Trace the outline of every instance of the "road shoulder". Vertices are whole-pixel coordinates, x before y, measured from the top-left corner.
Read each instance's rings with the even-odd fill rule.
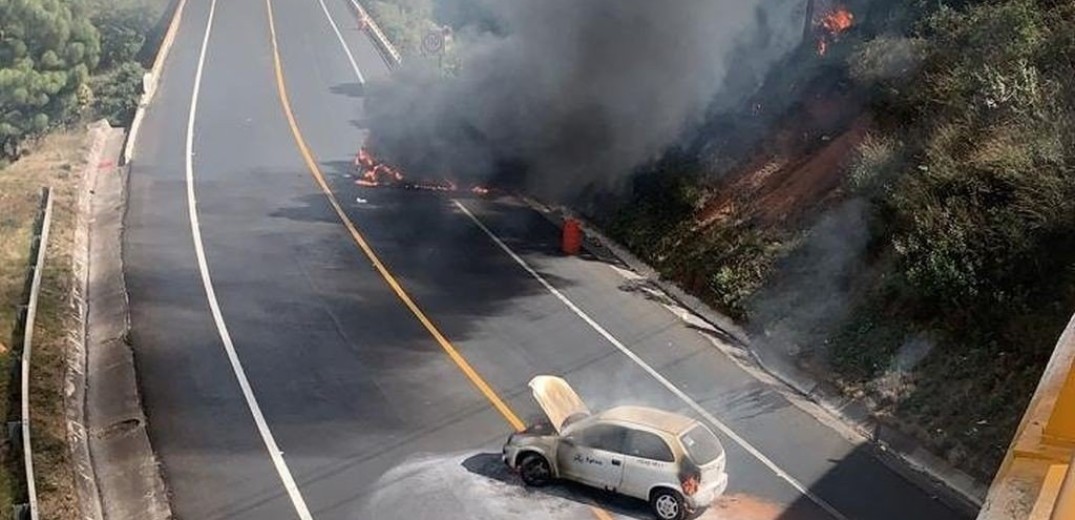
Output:
[[[887,467],[959,511],[974,516],[982,504],[987,487],[930,452],[914,439],[875,420],[868,405],[860,400],[843,396],[832,385],[819,381],[797,366],[795,360],[752,341],[747,333],[730,319],[710,308],[669,281],[662,279],[656,271],[593,226],[563,208],[549,206],[539,201],[523,197],[522,201],[558,227],[567,215],[579,219],[586,234],[584,245],[588,252],[613,264],[638,278],[634,281],[658,297],[672,313],[699,330],[710,329],[720,334],[702,334],[719,350],[754,377],[776,388],[795,406],[851,441],[870,446],[872,454]],[[730,337],[732,341],[721,340]]]
[[[86,291],[84,434],[100,500],[100,508],[105,518],[153,520],[171,518],[171,513],[159,467],[149,442],[135,371],[132,349],[128,342],[129,321],[127,296],[122,264],[121,239],[126,198],[127,168],[118,166],[123,147],[124,133],[122,129],[104,130],[103,146],[96,160],[91,161],[86,181],[90,197],[84,208],[88,210],[88,244],[86,265],[87,282]],[[75,427],[72,433],[76,435],[82,428]]]

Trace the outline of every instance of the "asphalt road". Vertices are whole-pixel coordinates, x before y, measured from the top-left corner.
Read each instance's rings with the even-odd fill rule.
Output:
[[[389,68],[358,24],[349,0],[280,0],[273,1],[277,44],[291,109],[309,152],[346,216],[429,323],[424,324],[367,256],[317,183],[292,133],[277,87],[266,0],[217,1],[199,81],[199,63],[212,0],[188,0],[178,37],[142,130],[132,171],[124,250],[136,359],[153,444],[161,459],[175,512],[180,519],[592,518],[592,505],[623,518],[647,518],[645,505],[569,485],[528,491],[501,467],[496,454],[512,426],[475,384],[477,377],[520,418],[538,416],[525,384],[534,374],[562,374],[595,409],[626,402],[654,405],[705,418],[720,434],[729,454],[730,489],[708,515],[747,520],[855,518],[872,519],[945,519],[962,517],[904,479],[719,352],[709,338],[630,285],[625,275],[596,258],[564,258],[557,253],[557,230],[541,216],[510,199],[453,198],[450,194],[356,187],[347,168],[363,137],[363,90],[340,38],[367,82],[388,76]],[[430,331],[431,326],[470,364],[469,376]],[[188,127],[195,84],[200,86],[192,128]],[[196,196],[197,238],[187,190]],[[188,187],[186,141],[191,128],[191,155]],[[518,255],[511,257],[489,234]]]

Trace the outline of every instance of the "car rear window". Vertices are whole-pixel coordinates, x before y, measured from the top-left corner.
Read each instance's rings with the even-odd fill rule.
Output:
[[[722,448],[718,440],[715,435],[702,425],[697,425],[681,435],[680,439],[692,461],[700,466],[708,464],[717,459],[722,454]]]

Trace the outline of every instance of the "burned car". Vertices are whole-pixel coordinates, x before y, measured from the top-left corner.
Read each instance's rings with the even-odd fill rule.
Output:
[[[526,486],[543,486],[557,479],[565,479],[648,501],[654,514],[662,520],[680,520],[708,505],[723,493],[727,485],[725,453],[718,439],[703,423],[685,416],[643,406],[619,406],[594,415],[564,379],[552,376],[537,376],[529,382],[535,399],[547,415],[548,420],[511,435],[503,449],[502,460],[520,475]]]

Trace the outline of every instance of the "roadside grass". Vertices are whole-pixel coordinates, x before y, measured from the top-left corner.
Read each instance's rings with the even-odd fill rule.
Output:
[[[71,250],[73,245],[77,191],[87,149],[87,131],[80,130],[58,131],[43,138],[20,160],[0,169],[0,288],[0,374],[11,374],[12,365],[18,359],[11,355],[9,343],[22,294],[28,259],[33,221],[39,204],[40,187],[52,186],[54,199],[53,218],[34,334],[30,383],[32,435],[36,481],[42,518],[78,518],[78,506],[66,437],[63,386],[66,350],[76,317],[70,301],[70,291],[73,283]],[[0,467],[0,514],[9,514],[19,484],[11,472],[23,464],[17,450],[6,440],[3,452],[4,462]],[[0,395],[8,395],[11,383],[10,377],[0,377]],[[6,417],[12,404],[7,399],[0,399],[0,416]]]

